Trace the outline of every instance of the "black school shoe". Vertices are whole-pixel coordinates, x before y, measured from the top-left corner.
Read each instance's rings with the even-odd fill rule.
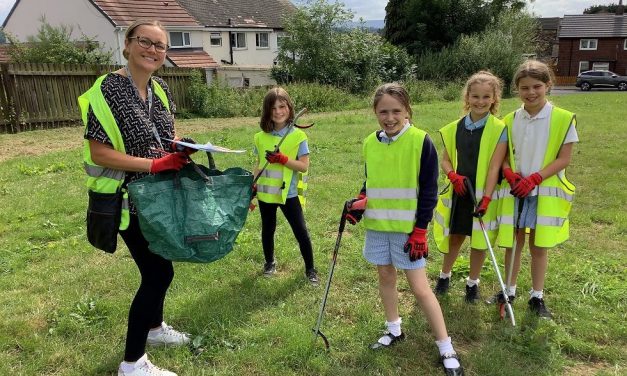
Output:
[[[464,371],[462,365],[461,367],[461,362],[457,354],[455,353],[447,353],[443,355],[442,354],[441,359],[442,365],[447,376],[462,376],[464,375]],[[446,359],[450,359],[453,358],[457,360],[460,364],[460,366],[456,368],[446,368],[444,365],[444,360]]]
[[[528,302],[529,308],[531,311],[535,313],[538,317],[550,320],[551,318],[552,320],[552,315],[550,311],[546,308],[544,301],[542,298],[532,297]]]
[[[506,302],[503,292],[498,292],[485,302],[488,304],[493,304],[497,303],[501,304],[505,304]],[[510,295],[508,296],[510,304],[512,304],[515,298],[515,295]]]
[[[264,264],[263,273],[264,276],[269,277],[275,274],[276,272],[276,262],[274,261],[270,262],[268,262]]]
[[[376,350],[382,349],[390,347],[399,342],[405,339],[405,335],[402,331],[399,336],[395,336],[391,333],[390,332],[386,332],[383,337],[387,337],[391,339],[390,343],[387,345],[385,345],[379,342],[378,341],[371,345],[369,349]]]
[[[474,304],[478,302],[480,299],[479,291],[478,286],[476,283],[473,287],[466,285],[466,290],[465,301],[468,303]]]
[[[439,278],[433,291],[437,295],[443,295],[447,293],[449,289],[450,281],[450,277],[448,278]]]

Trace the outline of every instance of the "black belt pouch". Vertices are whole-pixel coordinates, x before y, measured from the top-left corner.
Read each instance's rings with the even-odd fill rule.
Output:
[[[94,247],[109,253],[114,253],[117,246],[117,238],[121,217],[121,208],[123,196],[122,191],[114,193],[100,193],[89,190],[89,200],[86,219],[87,225],[87,236],[88,240]]]

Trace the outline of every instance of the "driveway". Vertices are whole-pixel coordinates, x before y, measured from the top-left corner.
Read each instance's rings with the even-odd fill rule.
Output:
[[[619,91],[615,88],[610,88],[612,87],[604,88],[593,88],[591,91],[585,92],[574,86],[555,86],[551,91],[551,95],[561,95],[576,94],[580,94],[598,92],[614,92]]]

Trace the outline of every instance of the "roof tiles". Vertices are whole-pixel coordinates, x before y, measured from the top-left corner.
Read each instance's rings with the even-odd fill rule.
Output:
[[[211,56],[201,49],[170,49],[167,53],[167,57],[176,67],[199,68],[210,68],[220,66]]]
[[[154,19],[158,20],[165,26],[200,26],[194,17],[191,16],[177,1],[171,0],[166,1],[162,0],[93,0],[93,3],[117,26],[127,26],[138,19]]]
[[[559,34],[559,38],[583,38],[606,37],[627,37],[627,16],[623,15],[605,14],[585,14],[583,15],[565,15],[561,22]]]

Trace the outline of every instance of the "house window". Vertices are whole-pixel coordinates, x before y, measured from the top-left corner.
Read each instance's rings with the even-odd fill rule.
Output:
[[[604,71],[608,71],[609,69],[609,62],[595,62],[594,64],[593,62],[592,70],[598,71],[602,70]]]
[[[213,46],[222,46],[222,38],[221,33],[217,32],[214,32],[210,33],[210,45]]]
[[[579,64],[579,70],[578,74],[589,69],[589,62],[587,61],[580,61]]]
[[[265,32],[261,32],[263,33],[256,33],[256,47],[259,48],[269,48],[269,33]]]
[[[580,50],[597,50],[597,46],[598,40],[596,39],[581,39],[580,42]]]
[[[245,49],[246,47],[246,34],[242,32],[235,32],[231,33],[231,38],[230,42],[232,47],[238,49]]]
[[[190,33],[188,32],[170,32],[170,41],[171,47],[175,48],[179,47],[191,47],[191,40]]]
[[[624,50],[627,50],[627,39],[625,39],[624,42]]]

